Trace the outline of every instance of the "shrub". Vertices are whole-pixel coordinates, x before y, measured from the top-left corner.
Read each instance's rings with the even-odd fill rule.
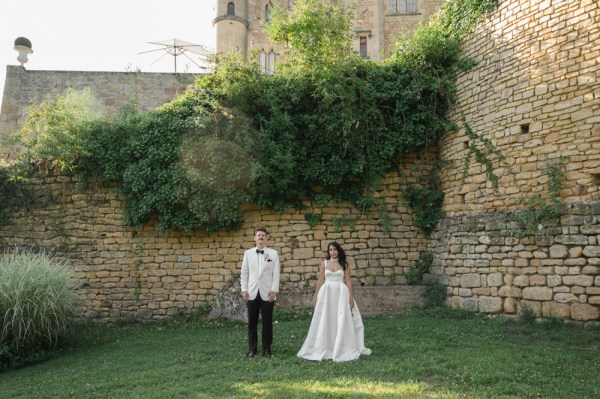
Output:
[[[0,260],[0,370],[25,364],[43,355],[44,350],[56,342],[57,335],[65,329],[69,322],[76,313],[78,298],[73,281],[73,272],[64,261],[43,253],[17,251],[6,255]]]
[[[79,159],[88,155],[84,149],[84,138],[83,134],[90,123],[102,116],[102,107],[90,89],[77,90],[69,87],[64,93],[53,93],[47,96],[41,104],[31,107],[28,112],[28,117],[18,134],[18,140],[25,147],[26,151],[23,155],[27,161],[36,164],[40,169],[66,170],[70,171],[74,170]]]

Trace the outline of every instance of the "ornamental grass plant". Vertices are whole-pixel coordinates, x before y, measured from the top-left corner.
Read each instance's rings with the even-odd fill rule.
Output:
[[[79,299],[73,279],[73,273],[66,261],[45,253],[17,250],[11,253],[5,253],[0,262],[0,370],[25,364],[44,356],[44,352],[55,342],[58,334],[66,329],[76,312]]]

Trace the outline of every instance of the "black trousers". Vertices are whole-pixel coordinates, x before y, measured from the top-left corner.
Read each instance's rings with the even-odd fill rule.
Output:
[[[274,302],[265,301],[260,298],[260,291],[254,300],[247,300],[248,320],[248,333],[249,347],[250,351],[257,351],[258,339],[257,327],[258,327],[259,314],[262,314],[262,351],[270,350],[273,337],[273,314]]]

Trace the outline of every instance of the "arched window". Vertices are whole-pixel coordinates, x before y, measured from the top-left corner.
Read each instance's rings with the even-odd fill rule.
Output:
[[[266,4],[265,9],[265,22],[269,22],[271,19],[271,4],[270,2]]]
[[[235,15],[235,4],[233,2],[229,2],[227,8],[227,15]]]
[[[269,74],[273,74],[275,71],[275,54],[273,50],[271,50],[269,54],[268,67],[268,72]]]
[[[265,51],[263,50],[260,55],[259,64],[260,62],[260,69],[262,73],[266,73],[267,69],[267,57]]]

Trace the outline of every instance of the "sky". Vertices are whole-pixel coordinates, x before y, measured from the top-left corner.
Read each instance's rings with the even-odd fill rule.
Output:
[[[3,0],[0,5],[0,98],[3,93],[6,65],[19,65],[17,58],[18,52],[14,50],[14,40],[18,37],[25,37],[31,41],[33,51],[24,67],[29,70],[112,71],[122,72],[139,69],[143,72],[174,72],[173,56],[167,54],[162,50],[141,54],[139,53],[162,48],[147,42],[178,39],[196,44],[202,44],[214,51],[215,37],[212,21],[215,17],[215,0]],[[203,71],[183,54],[177,57],[177,71],[197,73]],[[193,61],[202,65],[199,56],[188,52]]]

